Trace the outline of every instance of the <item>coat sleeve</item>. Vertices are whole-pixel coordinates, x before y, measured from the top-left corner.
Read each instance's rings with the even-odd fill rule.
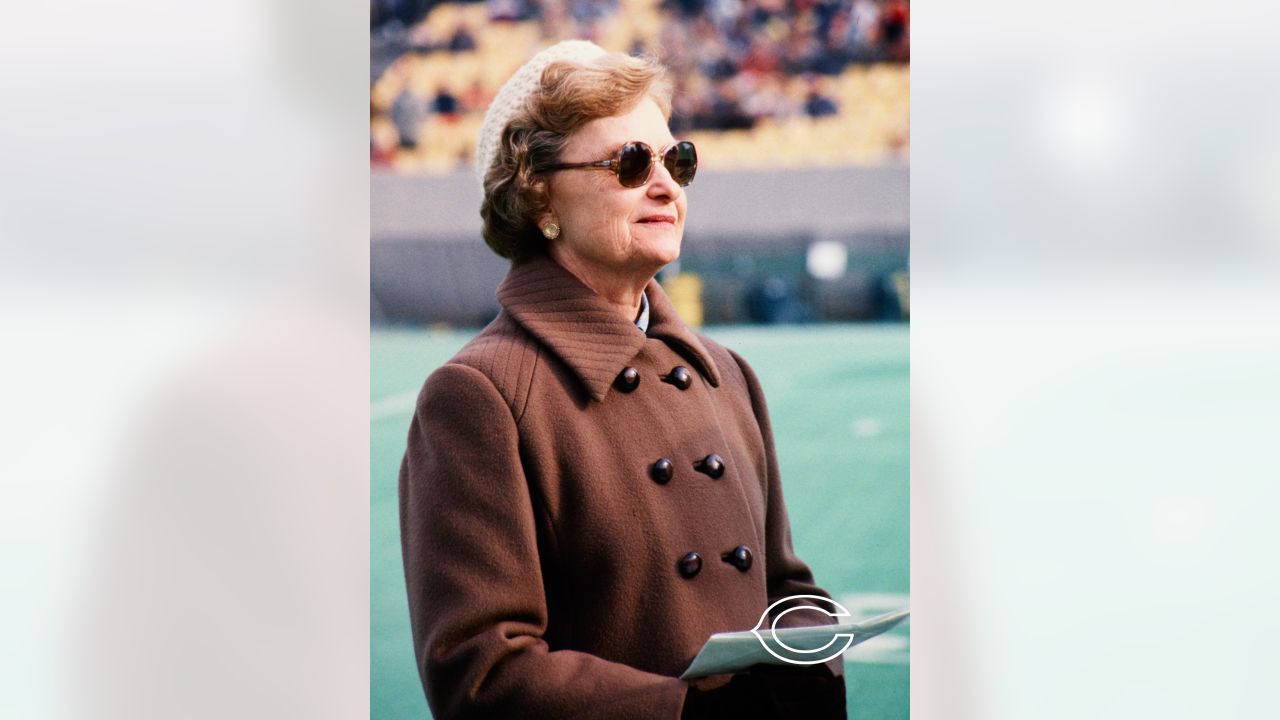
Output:
[[[532,497],[520,459],[517,427],[508,405],[487,377],[468,366],[449,364],[434,372],[420,393],[399,478],[402,547],[416,660],[431,710],[438,720],[461,718],[679,718],[688,685],[676,678],[654,674],[579,651],[551,650],[543,638],[548,619]]]
[[[830,599],[830,594],[816,583],[810,567],[794,552],[790,523],[783,495],[779,467],[769,414],[762,387],[754,371],[740,355],[729,350],[745,377],[751,400],[752,408],[764,442],[766,461],[766,518],[765,559],[768,606],[786,597],[798,595],[816,595]],[[834,624],[837,619],[824,613],[802,611],[786,614],[778,624],[778,628],[823,624]],[[837,657],[826,663],[834,675],[843,675],[843,658]],[[791,608],[799,604],[819,605],[809,601],[797,601],[786,605]],[[822,610],[831,611],[831,605],[822,605]]]

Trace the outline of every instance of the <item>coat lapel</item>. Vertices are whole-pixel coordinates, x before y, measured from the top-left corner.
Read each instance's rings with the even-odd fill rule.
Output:
[[[504,309],[515,321],[564,362],[579,379],[595,401],[602,400],[619,373],[643,347],[647,336],[573,275],[545,255],[515,264],[497,290],[497,298]],[[679,319],[670,301],[656,281],[650,281],[646,289],[650,303],[649,336],[663,338],[692,363],[714,387],[720,384],[719,374],[704,345]]]
[[[691,362],[713,387],[720,387],[720,377],[717,368],[705,346],[697,336],[679,317],[672,303],[656,280],[651,280],[646,289],[650,304],[650,321],[648,336],[666,340],[674,349]]]

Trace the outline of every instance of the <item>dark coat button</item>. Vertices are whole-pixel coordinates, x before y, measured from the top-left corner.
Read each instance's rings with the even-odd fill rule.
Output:
[[[702,567],[702,557],[696,552],[689,552],[680,559],[678,563],[678,569],[681,576],[687,579],[694,577],[699,573]]]
[[[695,464],[695,469],[715,479],[719,478],[724,474],[725,466],[723,459],[718,454],[712,453],[702,460]]]
[[[722,555],[722,560],[731,564],[740,571],[745,572],[749,570],[753,561],[753,557],[749,548],[744,545],[739,545],[734,550],[727,552]]]
[[[672,461],[666,458],[662,458],[653,463],[650,469],[650,475],[653,480],[660,484],[665,484],[673,478],[674,465]]]
[[[681,390],[685,390],[689,388],[692,382],[692,375],[690,371],[683,366],[677,366],[670,371],[667,375],[663,377],[663,381],[673,385]]]
[[[625,393],[629,393],[636,389],[640,383],[640,374],[638,370],[633,367],[626,367],[617,377],[614,383],[614,387]]]

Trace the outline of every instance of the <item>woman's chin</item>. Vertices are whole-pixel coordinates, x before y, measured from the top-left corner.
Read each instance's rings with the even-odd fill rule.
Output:
[[[638,239],[638,255],[660,268],[678,259],[681,247],[682,233],[677,230],[668,230],[660,234],[656,232],[649,236]]]

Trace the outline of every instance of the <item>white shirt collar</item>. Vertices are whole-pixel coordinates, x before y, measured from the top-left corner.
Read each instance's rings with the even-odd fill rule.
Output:
[[[639,316],[636,322],[637,327],[646,333],[649,325],[649,303],[647,299],[647,294],[642,290],[641,304],[641,308]]]

